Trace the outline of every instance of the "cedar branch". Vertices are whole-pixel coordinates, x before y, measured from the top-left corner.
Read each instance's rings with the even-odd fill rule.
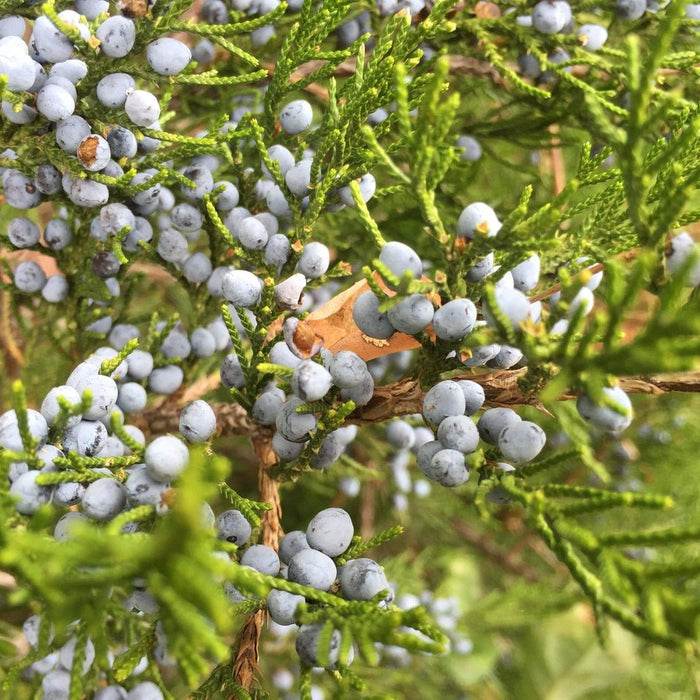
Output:
[[[263,512],[261,516],[261,540],[263,544],[278,550],[279,540],[283,533],[281,526],[281,502],[278,489],[278,482],[269,475],[269,469],[279,461],[273,450],[269,431],[253,433],[252,441],[258,464],[259,487],[262,501],[272,505],[271,509]],[[234,678],[237,683],[250,692],[259,674],[259,641],[266,614],[265,610],[260,610],[246,620],[240,632],[239,643],[234,664]]]
[[[383,422],[393,417],[421,412],[424,394],[417,379],[407,378],[402,380],[376,388],[372,400],[365,406],[357,409],[349,418],[349,422],[360,425]],[[469,379],[480,384],[484,389],[487,407],[506,406],[531,405],[542,408],[536,397],[523,394],[517,382],[526,369],[493,372],[488,374],[456,376],[451,379]],[[684,373],[655,375],[640,377],[619,377],[619,384],[627,393],[646,394],[660,394],[673,392],[700,393],[700,371]],[[248,417],[244,408],[237,404],[216,403],[211,405],[217,416],[218,433],[222,435],[246,435],[262,439],[264,444],[269,444],[270,430],[255,423]],[[139,421],[140,427],[152,434],[172,432],[177,432],[180,412],[183,402],[171,396],[171,400],[148,407],[143,414],[143,421]],[[560,399],[571,399],[575,396],[567,392]],[[188,400],[196,398],[189,393]],[[266,460],[271,459],[268,452]]]

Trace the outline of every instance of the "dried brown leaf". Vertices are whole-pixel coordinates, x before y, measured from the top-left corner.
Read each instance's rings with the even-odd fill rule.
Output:
[[[485,2],[481,1],[476,3],[474,10],[475,16],[480,19],[495,19],[501,17],[501,11],[498,5],[492,2]]]
[[[420,344],[411,336],[397,332],[390,339],[380,342],[363,334],[354,322],[352,314],[355,299],[370,288],[366,281],[362,280],[334,297],[321,307],[308,316],[305,322],[325,339],[325,347],[335,353],[346,349],[354,352],[366,361],[404,350],[419,348]]]

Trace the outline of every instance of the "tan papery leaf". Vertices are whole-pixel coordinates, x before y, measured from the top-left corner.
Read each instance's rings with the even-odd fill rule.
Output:
[[[325,347],[335,353],[346,349],[354,352],[366,361],[405,350],[419,348],[420,344],[411,336],[397,332],[389,339],[378,344],[376,339],[370,338],[362,333],[353,320],[352,312],[355,299],[361,294],[369,290],[369,286],[365,280],[361,280],[345,291],[337,295],[308,316],[304,323],[314,328],[315,332],[325,338]]]

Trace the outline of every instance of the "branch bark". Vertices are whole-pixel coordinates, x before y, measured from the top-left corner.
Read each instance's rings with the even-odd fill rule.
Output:
[[[367,405],[356,410],[350,417],[350,422],[361,424],[381,422],[397,415],[403,415],[421,412],[425,394],[416,380],[406,379],[376,389],[373,398]],[[490,407],[509,407],[521,405],[531,405],[542,408],[536,396],[523,395],[518,385],[518,380],[526,369],[495,372],[479,376],[466,375],[462,377],[458,376],[452,379],[470,379],[483,387],[486,398],[486,405]],[[686,373],[662,375],[653,375],[645,377],[620,377],[619,382],[622,389],[629,393],[658,394],[673,392],[700,392],[700,371]],[[566,393],[559,398],[563,400],[575,398],[573,394]]]
[[[375,388],[373,399],[365,406],[357,409],[349,418],[349,422],[360,425],[383,422],[393,417],[421,412],[425,393],[416,379],[409,378]],[[517,384],[525,369],[498,371],[483,375],[471,375],[457,376],[452,379],[469,379],[481,385],[484,389],[487,407],[511,407],[521,405],[531,405],[542,408],[537,397],[524,395]],[[216,403],[212,406],[217,417],[217,428],[220,435],[244,435],[264,438],[261,444],[260,464],[268,464],[262,471],[268,480],[267,471],[272,464],[271,438],[269,429],[255,423],[248,416],[244,408],[237,404]],[[626,392],[636,394],[660,394],[672,392],[700,393],[700,371],[686,373],[654,375],[643,377],[619,377],[620,385]],[[171,397],[164,402],[147,407],[138,423],[141,428],[152,434],[158,433],[177,432],[180,412],[184,404],[198,397],[188,392],[186,399]],[[575,398],[573,394],[568,393],[559,398],[563,400]],[[261,494],[265,483],[261,480]],[[272,504],[273,500],[264,499]]]
[[[269,475],[269,469],[279,461],[272,448],[270,430],[254,432],[252,439],[254,451],[258,461],[258,481],[262,501],[271,505],[271,509],[262,513],[261,520],[262,534],[261,539],[263,544],[278,550],[280,537],[284,534],[281,527],[281,502],[278,489],[278,482]],[[267,614],[265,610],[260,610],[247,618],[240,632],[238,649],[234,663],[234,681],[250,692],[259,674],[259,639]]]
[[[238,634],[238,647],[236,657],[233,665],[235,682],[244,688],[249,692],[259,676],[259,639],[266,612],[261,610],[247,617]]]
[[[261,517],[262,523],[262,543],[278,551],[279,545],[279,539],[284,535],[281,525],[282,510],[277,481],[270,476],[269,470],[278,463],[278,459],[272,447],[272,440],[269,430],[266,435],[255,434],[253,438],[253,446],[258,462],[258,474],[259,488],[262,501],[271,505],[271,509],[263,512]]]

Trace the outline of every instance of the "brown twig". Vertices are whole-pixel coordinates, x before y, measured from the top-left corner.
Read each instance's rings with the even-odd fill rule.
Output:
[[[169,400],[149,405],[142,414],[131,416],[131,422],[133,423],[148,435],[154,435],[175,432],[179,431],[179,417],[184,404],[177,400]],[[217,433],[221,435],[251,435],[262,428],[251,421],[243,407],[237,404],[217,403],[211,405],[217,417]]]
[[[349,418],[349,422],[360,425],[383,422],[395,416],[420,413],[425,393],[416,379],[408,378],[375,389],[373,398],[367,405],[356,410]],[[493,372],[483,375],[471,375],[457,376],[452,379],[469,379],[478,383],[484,388],[486,403],[488,407],[527,405],[542,407],[536,397],[523,394],[518,385],[518,380],[526,369]],[[660,394],[672,392],[700,393],[700,371],[686,373],[657,375],[642,377],[620,377],[619,382],[622,389],[629,393],[644,394]],[[238,404],[212,404],[216,414],[219,433],[225,435],[269,436],[269,430],[251,421],[243,407]],[[139,419],[139,427],[152,434],[177,431],[182,404],[177,401],[168,401],[148,407]],[[567,393],[559,398],[566,399],[574,398],[573,394]]]
[[[549,297],[556,292],[561,291],[561,284],[558,283],[544,289],[529,297],[530,303],[543,300]],[[635,248],[615,256],[616,260],[627,262],[634,260],[640,252],[640,249]],[[605,263],[596,263],[584,269],[588,274],[592,275],[605,270]]]
[[[359,506],[360,522],[360,535],[366,540],[371,538],[375,531],[376,500],[377,484],[376,480],[362,483],[360,491],[360,502]]]
[[[259,639],[266,613],[261,610],[247,617],[239,632],[237,639],[238,643],[236,657],[233,664],[235,682],[244,688],[249,692],[259,676]]]
[[[377,388],[371,401],[365,406],[351,414],[350,421],[358,424],[382,422],[396,415],[403,415],[421,412],[425,394],[416,380],[408,379]],[[487,406],[498,406],[531,405],[540,407],[537,397],[523,394],[518,385],[518,379],[527,371],[524,369],[495,372],[479,376],[467,375],[453,379],[469,379],[478,383],[484,388]],[[629,393],[660,394],[671,392],[700,392],[700,371],[670,375],[653,375],[645,377],[620,377],[619,382],[622,389]],[[575,398],[572,394],[566,393],[559,398],[563,399]]]
[[[15,365],[20,366],[24,365],[25,359],[21,349],[16,341],[14,330],[12,326],[11,309],[11,302],[9,293],[5,292],[0,292],[0,342],[5,350],[8,357]],[[7,371],[7,376],[14,376],[13,372]],[[6,365],[6,370],[10,369]]]
[[[277,480],[271,477],[269,472],[279,461],[272,447],[271,434],[267,430],[265,434],[255,433],[253,439],[253,446],[259,464],[258,471],[259,488],[262,501],[271,505],[272,509],[262,512],[262,543],[277,550],[279,546],[279,540],[283,533],[281,522],[282,511]]]
[[[501,75],[489,62],[466,56],[458,55],[447,55],[450,73],[454,75],[469,75],[488,78],[496,85],[502,85],[504,81]],[[324,60],[312,60],[299,65],[290,76],[290,83],[293,84],[307,77],[328,63]],[[351,76],[355,73],[356,61],[356,56],[351,56],[339,64],[333,73],[334,77],[346,78]],[[327,102],[329,98],[329,93],[327,89],[318,83],[314,82],[304,87],[305,91],[322,101]],[[268,72],[269,77],[273,76],[275,69],[275,63],[263,62],[261,66]]]
[[[549,126],[549,130],[552,135],[551,146],[549,150],[552,172],[554,191],[555,196],[560,194],[563,190],[566,184],[566,178],[565,167],[560,139],[558,137],[558,127],[555,123]]]
[[[495,544],[492,540],[482,533],[471,528],[464,522],[457,520],[452,520],[452,527],[468,542],[501,567],[514,573],[528,581],[535,582],[539,581],[541,577],[533,567],[520,559],[516,552],[504,551]]]
[[[526,546],[555,571],[564,576],[568,581],[568,570],[565,566],[541,539],[530,532],[525,541]]]
[[[262,532],[261,536],[262,544],[278,550],[279,540],[283,533],[281,525],[281,502],[278,489],[278,482],[269,475],[269,469],[279,462],[273,450],[269,430],[254,432],[252,439],[254,451],[258,462],[258,472],[259,488],[262,501],[271,505],[271,509],[263,512],[261,519]],[[234,666],[234,680],[249,692],[259,675],[259,640],[266,616],[265,610],[260,610],[246,620],[239,635],[239,640]]]

